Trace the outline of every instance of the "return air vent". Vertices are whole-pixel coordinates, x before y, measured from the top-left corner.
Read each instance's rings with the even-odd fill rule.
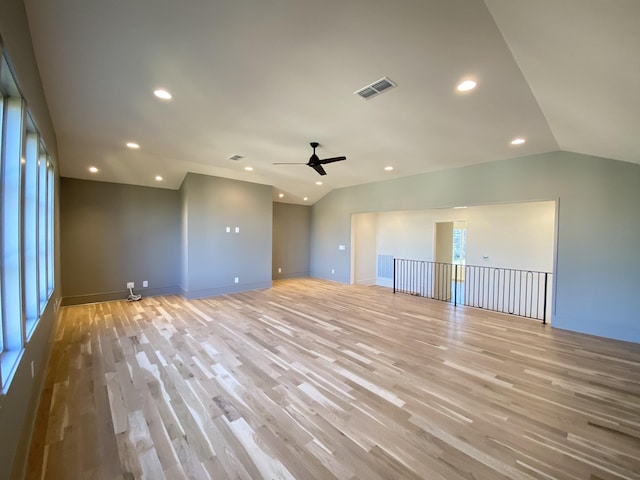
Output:
[[[353,93],[366,100],[375,96],[393,87],[398,85],[387,77],[381,79]]]
[[[230,160],[237,161],[243,158],[245,158],[241,155],[235,154],[229,157]]]

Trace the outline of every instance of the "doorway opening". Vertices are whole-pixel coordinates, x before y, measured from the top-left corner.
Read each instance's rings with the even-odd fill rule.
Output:
[[[395,287],[395,267],[398,260],[405,260],[404,267],[410,264],[415,271],[403,270],[405,275],[420,274],[410,288],[432,298],[457,300],[474,307],[502,310],[522,316],[543,314],[547,320],[552,320],[554,291],[553,272],[555,263],[557,211],[557,202],[553,200],[523,203],[469,206],[465,209],[434,209],[360,213],[352,215],[351,283]]]
[[[454,292],[457,298],[463,298],[464,292],[464,267],[466,263],[466,252],[467,220],[446,222],[434,222],[434,259],[436,263],[434,274],[433,284],[437,291],[433,294],[439,299],[448,300]]]

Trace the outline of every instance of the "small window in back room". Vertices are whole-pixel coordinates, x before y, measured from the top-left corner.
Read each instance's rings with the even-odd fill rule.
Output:
[[[454,225],[453,234],[453,263],[457,265],[465,265],[466,257],[466,235],[467,231],[466,227],[458,227]]]

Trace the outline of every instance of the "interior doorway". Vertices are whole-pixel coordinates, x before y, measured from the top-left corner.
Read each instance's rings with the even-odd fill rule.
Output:
[[[453,238],[454,222],[436,222],[434,226],[434,234],[435,238],[434,245],[434,259],[436,263],[433,270],[433,294],[437,299],[446,301],[450,300],[452,293],[452,284],[453,278],[451,265],[453,257]]]
[[[437,299],[449,300],[455,288],[457,298],[463,298],[464,292],[464,277],[466,258],[467,220],[447,222],[435,222],[434,227],[434,261],[443,265],[436,265],[434,272],[434,293]]]
[[[551,322],[553,311],[555,258],[557,227],[557,203],[553,200],[535,202],[469,206],[465,209],[443,208],[432,209],[358,213],[352,214],[351,235],[351,283],[372,284],[387,287],[394,287],[395,262],[404,259],[429,264],[427,272],[420,273],[419,286],[427,296],[433,296],[436,289],[432,284],[435,277],[431,267],[438,262],[449,263],[451,275],[442,272],[439,277],[448,281],[447,286],[438,289],[443,297],[456,298],[475,306],[481,296],[493,290],[485,287],[483,292],[475,288],[482,275],[495,275],[503,271],[542,272],[547,272],[548,285],[541,288],[541,292],[548,291],[548,295],[538,294],[526,296],[524,304],[534,297],[541,301],[533,311],[545,312],[546,320]],[[450,241],[444,242],[442,231],[440,235],[440,250],[436,244],[436,224],[451,230]],[[491,302],[501,305],[502,300],[491,298]],[[510,306],[507,313],[515,310]],[[490,301],[485,298],[483,305]],[[515,284],[516,293],[520,292]]]

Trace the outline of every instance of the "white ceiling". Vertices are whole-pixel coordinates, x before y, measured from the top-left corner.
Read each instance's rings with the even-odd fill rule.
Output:
[[[396,0],[392,2],[365,0],[190,0],[25,0],[36,55],[58,140],[58,159],[62,176],[177,189],[188,171],[274,185],[274,195],[285,193],[282,201],[311,204],[335,188],[513,157],[562,149],[640,163],[640,27],[639,0]],[[304,165],[271,165],[275,162],[306,162],[311,154],[310,141],[319,141],[319,157],[348,156],[346,161],[327,165],[324,178]],[[385,76],[390,77],[399,86],[366,102],[352,92]],[[478,81],[476,90],[462,95],[454,87],[467,77]],[[151,91],[165,86],[175,97],[169,103],[156,99]],[[526,144],[516,147],[509,143],[516,135],[528,138]],[[124,146],[127,141],[139,142],[141,149],[133,152]],[[92,164],[101,170],[95,176],[87,171]],[[233,153],[246,157],[238,161],[228,160]],[[387,165],[395,166],[392,172],[382,170]]]

